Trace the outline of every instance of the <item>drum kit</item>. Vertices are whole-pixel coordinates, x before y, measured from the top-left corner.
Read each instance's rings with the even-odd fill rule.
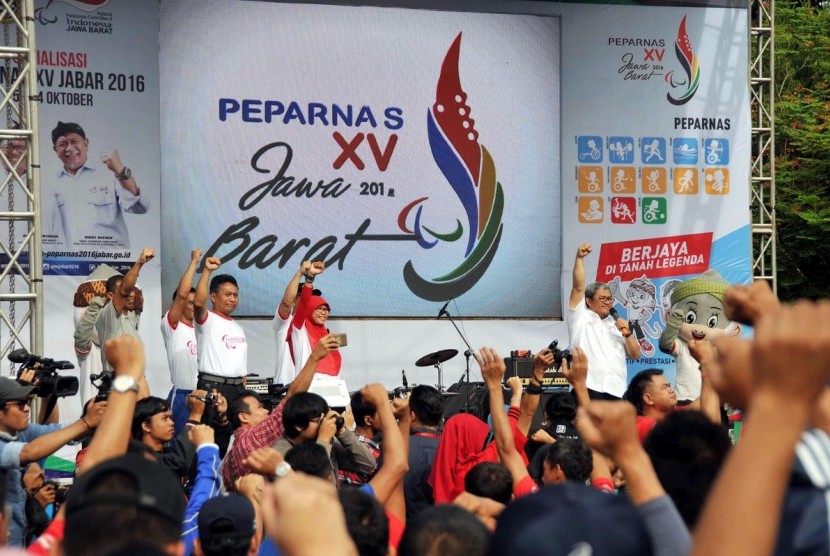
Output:
[[[438,375],[438,382],[437,389],[445,396],[453,396],[459,394],[456,392],[448,392],[444,390],[443,375],[443,363],[455,357],[459,352],[455,349],[444,349],[427,354],[420,358],[415,362],[415,366],[420,367],[425,367],[434,366]]]

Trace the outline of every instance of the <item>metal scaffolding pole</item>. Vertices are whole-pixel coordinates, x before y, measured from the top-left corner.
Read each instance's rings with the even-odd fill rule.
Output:
[[[3,28],[4,40],[0,48],[0,112],[4,117],[0,125],[0,226],[0,357],[3,362],[11,350],[21,347],[32,353],[42,353],[43,343],[42,309],[42,253],[40,227],[40,199],[39,152],[37,131],[37,91],[34,0],[0,0],[0,24]]]
[[[774,72],[774,0],[750,0],[750,79],[752,124],[751,197],[753,277],[769,281],[773,291],[777,292],[776,221],[775,212],[776,195],[775,180]]]

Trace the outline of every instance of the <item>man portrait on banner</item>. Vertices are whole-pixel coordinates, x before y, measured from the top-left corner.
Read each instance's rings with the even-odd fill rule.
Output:
[[[70,250],[86,247],[107,247],[130,248],[129,236],[123,213],[144,214],[147,210],[147,201],[141,197],[140,190],[130,169],[122,163],[117,149],[102,154],[100,158],[102,164],[92,164],[88,158],[89,140],[81,126],[76,123],[59,121],[51,133],[53,148],[62,166],[54,181],[44,180],[43,209],[43,243],[45,247],[62,246]]]

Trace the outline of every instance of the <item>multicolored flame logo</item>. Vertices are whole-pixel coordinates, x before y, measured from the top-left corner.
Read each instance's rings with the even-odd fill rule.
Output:
[[[668,72],[665,76],[665,81],[668,82],[673,89],[685,87],[685,92],[678,97],[673,97],[671,92],[667,93],[667,98],[669,102],[675,105],[682,105],[688,102],[693,97],[697,90],[700,82],[700,69],[698,63],[698,59],[692,49],[690,40],[686,30],[686,16],[684,16],[679,26],[677,37],[675,44],[675,53],[686,75],[685,79],[675,80],[674,71]]]
[[[406,263],[403,272],[405,283],[415,295],[430,301],[442,301],[458,297],[473,287],[483,275],[495,256],[503,231],[502,219],[504,206],[504,196],[501,184],[497,181],[494,161],[486,148],[479,143],[465,92],[461,88],[459,69],[461,37],[460,32],[445,55],[437,85],[435,102],[427,114],[427,131],[432,154],[437,165],[462,204],[466,218],[468,232],[464,258],[454,270],[430,280],[422,278],[415,270],[411,260]],[[398,216],[398,226],[403,232],[414,235],[421,248],[432,249],[441,241],[448,242],[456,241],[463,236],[464,225],[457,219],[455,229],[447,233],[440,233],[421,224],[425,204],[429,197],[422,197],[408,204]],[[410,228],[408,222],[411,212],[415,210],[414,223]]]

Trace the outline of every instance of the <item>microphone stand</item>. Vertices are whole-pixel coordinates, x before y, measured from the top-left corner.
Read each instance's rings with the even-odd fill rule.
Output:
[[[441,314],[446,315],[449,320],[452,324],[463,341],[467,348],[464,353],[466,364],[465,373],[462,377],[466,382],[465,397],[464,412],[469,414],[470,396],[470,358],[473,354],[473,350],[464,334],[460,329],[451,315],[446,309],[443,309]]]

